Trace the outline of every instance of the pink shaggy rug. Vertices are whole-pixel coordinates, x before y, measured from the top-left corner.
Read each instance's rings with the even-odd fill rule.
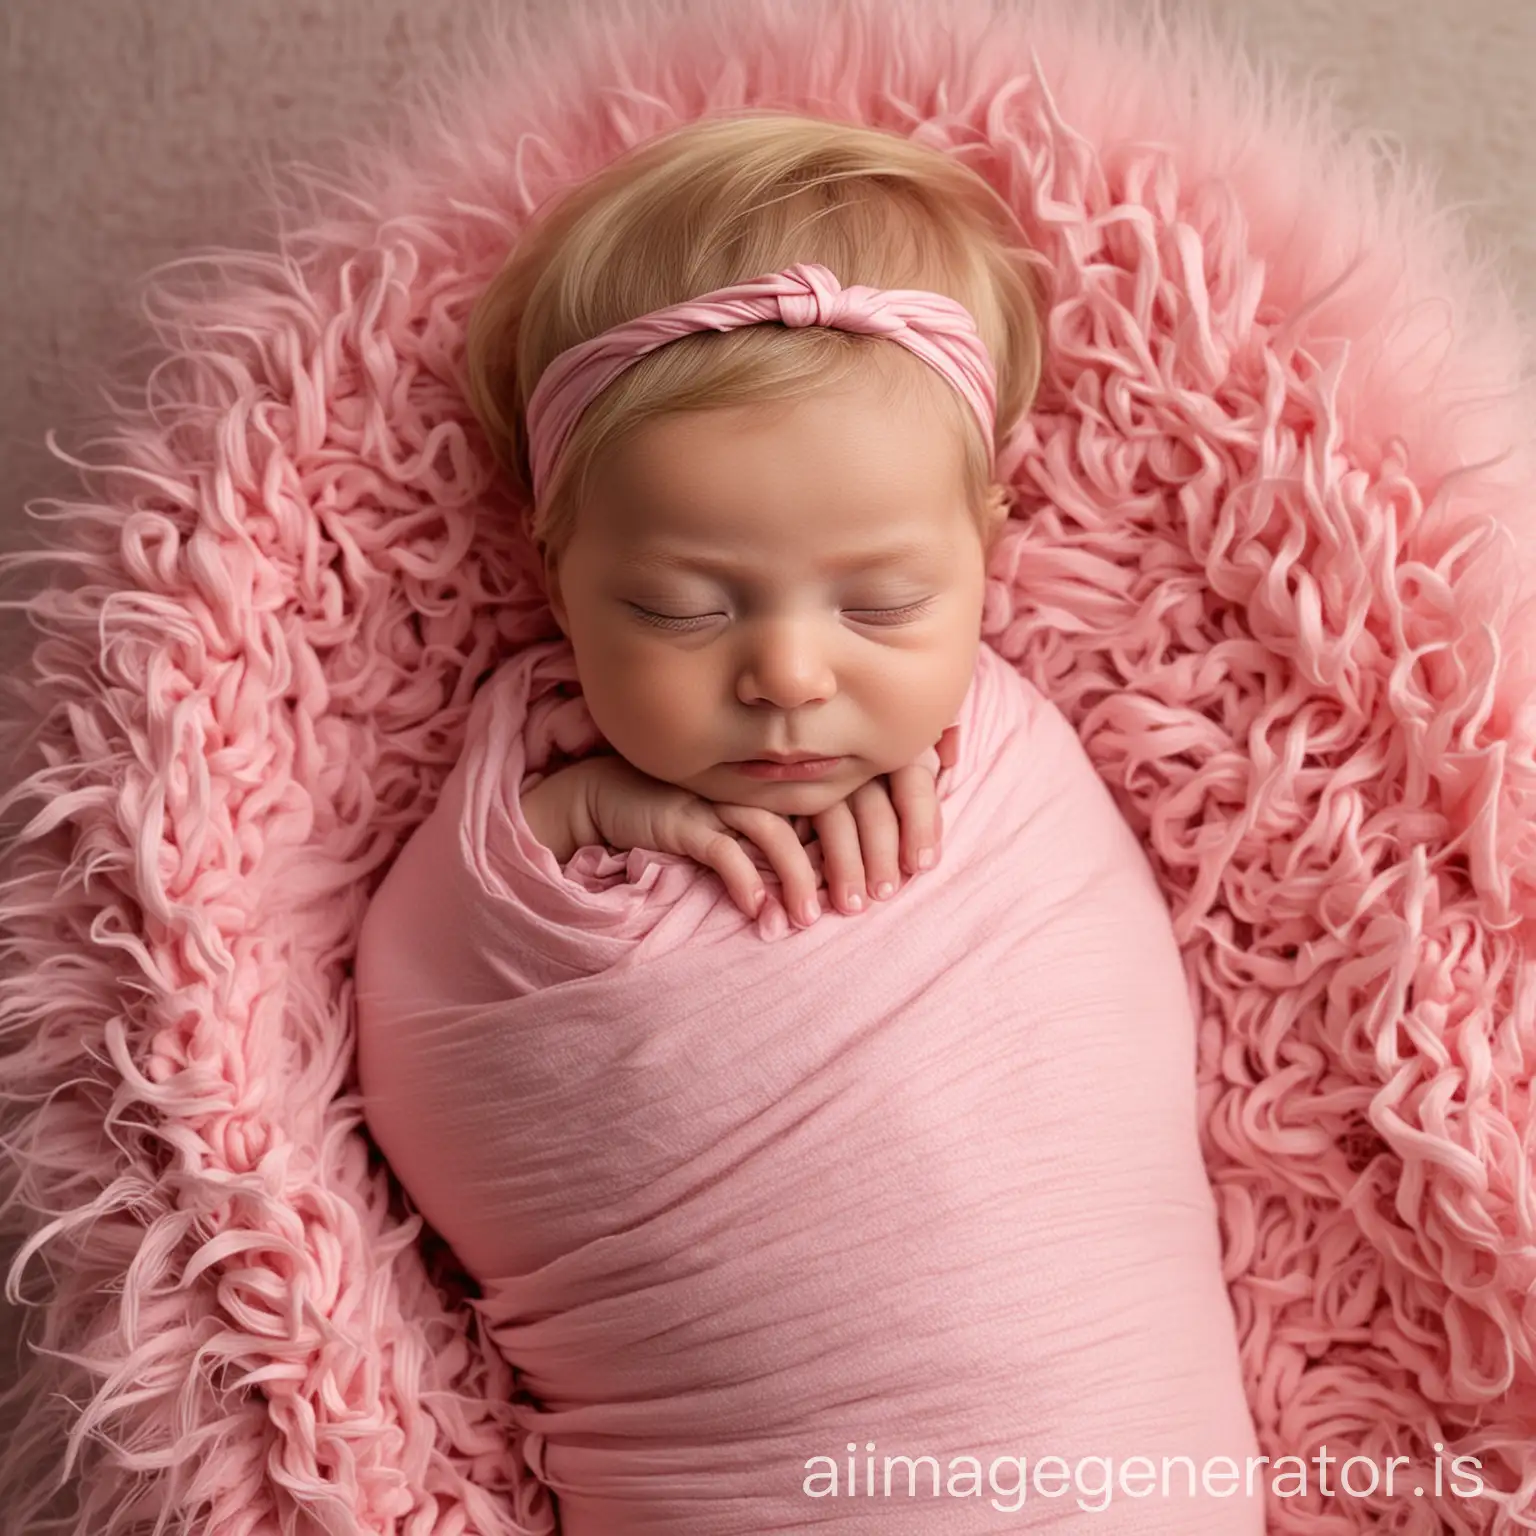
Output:
[[[534,1534],[553,1516],[509,1435],[510,1372],[484,1338],[451,1255],[410,1215],[360,1130],[349,960],[367,895],[446,777],[476,684],[513,647],[556,634],[458,384],[467,310],[535,205],[675,121],[744,103],[796,107],[882,126],[949,149],[1005,190],[1054,270],[1044,394],[1014,474],[1019,506],[991,570],[985,637],[1066,713],[1150,856],[1173,913],[1199,1020],[1202,1122],[1253,1414],[1268,1456],[1330,1457],[1334,1492],[1271,1499],[1274,1533],[1536,1529],[1536,1197],[1532,1183],[1536,798],[1527,586],[1536,563],[1536,489],[1517,325],[1423,184],[1203,35],[1126,31],[1077,5],[633,0],[546,36],[509,32],[438,68],[392,143],[358,146],[348,165],[273,179],[277,253],[217,254],[159,271],[149,289],[162,362],[116,410],[108,456],[79,466],[85,494],[55,505],[54,584],[36,593],[19,840],[1,890],[6,1199],[29,1235],[11,1283],[33,1303],[24,1424],[4,1452],[6,1510],[31,1532],[56,1474],[78,1490],[57,1528],[74,1532]],[[1335,1474],[1349,1455],[1433,1464],[1476,1456],[1485,1491],[1343,1495]]]

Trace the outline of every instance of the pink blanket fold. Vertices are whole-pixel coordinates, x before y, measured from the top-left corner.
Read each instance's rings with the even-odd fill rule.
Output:
[[[1194,1026],[1169,915],[1142,852],[1062,714],[986,645],[961,716],[960,761],[939,780],[946,834],[941,864],[868,912],[792,929],[774,893],[757,921],[739,912],[712,871],[672,855],[582,848],[562,871],[519,813],[524,778],[550,751],[536,702],[572,673],[562,644],[534,646],[503,666],[477,697],[462,760],[371,904],[357,951],[360,1072],[370,1130],[413,1199],[484,1288],[478,1307],[519,1377],[529,1465],[554,1491],[565,1536],[1089,1529],[1109,1532],[1260,1533],[1263,1477],[1247,1493],[1245,1458],[1256,1455],[1196,1126]]]

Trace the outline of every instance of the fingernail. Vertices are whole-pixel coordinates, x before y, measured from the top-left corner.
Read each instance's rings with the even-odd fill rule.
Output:
[[[863,909],[863,901],[858,893],[850,890],[846,896],[846,903],[849,909],[853,911],[859,911]]]
[[[919,870],[926,870],[932,868],[935,862],[935,854],[933,848],[923,848],[918,852],[917,862]]]
[[[802,906],[802,917],[806,924],[811,924],[818,920],[820,913],[819,903],[812,898]]]
[[[878,899],[887,899],[893,894],[894,886],[890,881],[883,881],[877,886],[875,894]]]

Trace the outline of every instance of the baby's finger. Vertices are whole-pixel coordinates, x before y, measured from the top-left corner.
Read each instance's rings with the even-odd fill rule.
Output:
[[[937,863],[941,826],[935,778],[928,768],[913,763],[889,773],[890,796],[900,822],[903,865],[911,874]],[[930,856],[924,864],[924,854]]]
[[[900,884],[902,876],[899,860],[900,828],[897,813],[884,780],[877,778],[869,781],[854,793],[849,800],[856,823],[867,888],[879,900],[888,899]]]
[[[780,879],[782,887],[781,899],[792,920],[807,927],[819,917],[818,878],[806,847],[801,843],[794,827],[781,815],[763,808],[716,804],[713,810],[725,824],[747,836],[769,859]]]
[[[849,802],[845,799],[813,817],[813,824],[823,852],[823,878],[833,902],[844,912],[858,912],[865,908],[869,894],[859,828]]]
[[[723,826],[712,828],[701,818],[691,821],[691,830],[684,831],[677,841],[684,845],[681,850],[686,856],[715,870],[724,884],[731,899],[747,916],[755,916],[760,909],[765,890],[761,877],[751,858],[732,833]]]

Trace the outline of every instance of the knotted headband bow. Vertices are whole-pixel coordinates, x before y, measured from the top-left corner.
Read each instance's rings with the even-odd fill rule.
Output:
[[[974,411],[990,450],[993,445],[996,405],[996,371],[969,310],[952,298],[925,290],[876,288],[865,285],[842,286],[829,268],[815,263],[800,264],[660,309],[610,329],[561,353],[546,369],[528,402],[527,423],[534,496],[537,503],[579,418],[593,398],[640,357],[684,335],[708,329],[723,331],[771,321],[795,328],[816,325],[884,337],[903,345],[950,381]]]

